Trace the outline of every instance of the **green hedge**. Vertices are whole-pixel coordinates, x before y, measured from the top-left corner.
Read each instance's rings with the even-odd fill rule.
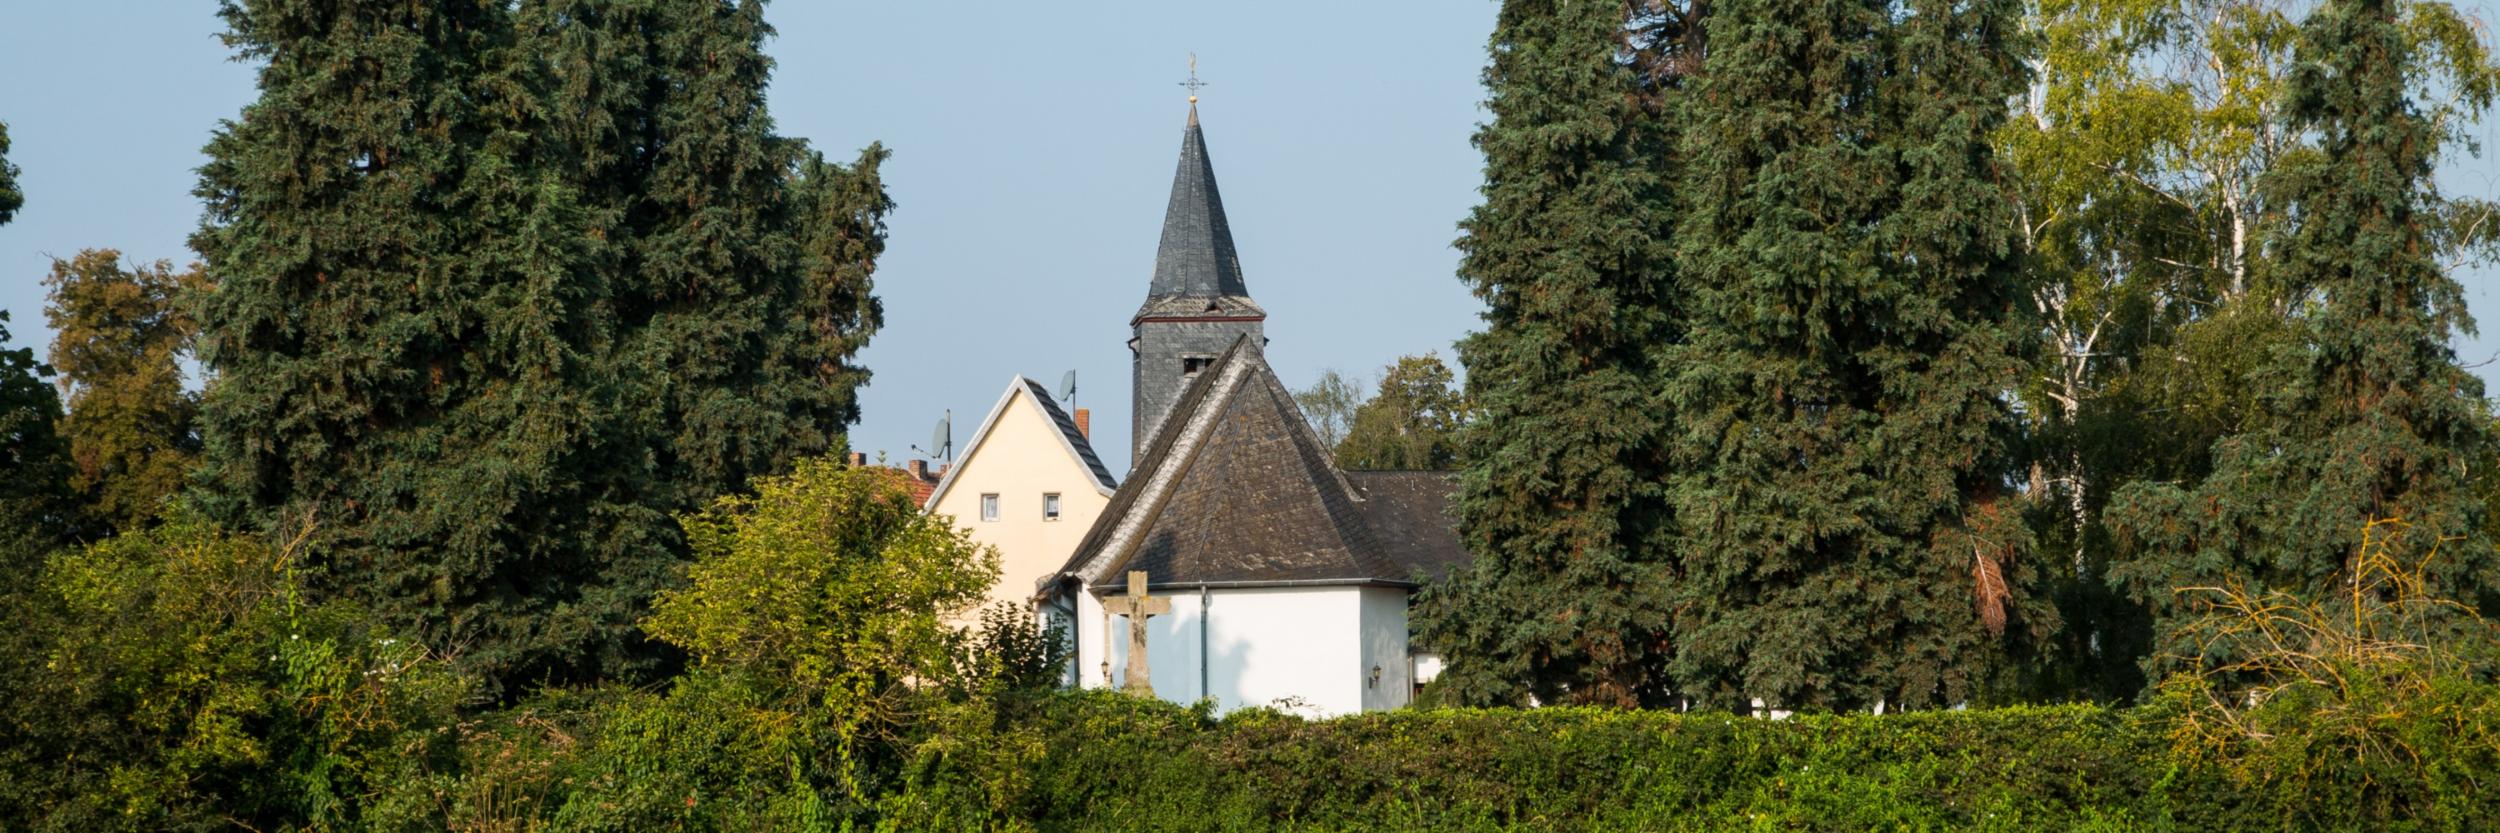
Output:
[[[2176,742],[2180,708],[2035,707],[1893,715],[1805,716],[1776,721],[1722,715],[1568,709],[1403,711],[1314,722],[1258,710],[1220,719],[1195,711],[1103,693],[1051,696],[1002,713],[1011,733],[1040,739],[1039,758],[1020,760],[1026,778],[1004,779],[958,760],[923,759],[903,787],[962,799],[967,783],[1012,784],[1013,795],[994,796],[986,820],[954,814],[943,825],[1055,831],[1477,830],[2469,830],[2500,824],[2500,791],[2483,782],[2500,776],[2490,737],[2493,688],[2460,685],[2441,702],[2382,709],[2364,737],[2279,735],[2216,751]],[[887,818],[890,828],[927,829],[939,820]]]

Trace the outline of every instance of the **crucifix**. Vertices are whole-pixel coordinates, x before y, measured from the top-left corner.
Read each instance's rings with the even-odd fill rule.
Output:
[[[1104,602],[1105,610],[1109,613],[1128,617],[1130,637],[1122,691],[1146,697],[1153,697],[1148,668],[1146,632],[1147,618],[1171,612],[1169,598],[1153,597],[1147,594],[1147,572],[1130,570],[1127,574],[1128,586],[1126,596]]]
[[[1190,55],[1189,66],[1189,76],[1187,80],[1178,84],[1190,90],[1189,102],[1194,105],[1198,102],[1197,90],[1209,84],[1199,79],[1196,72],[1196,59],[1193,51]]]

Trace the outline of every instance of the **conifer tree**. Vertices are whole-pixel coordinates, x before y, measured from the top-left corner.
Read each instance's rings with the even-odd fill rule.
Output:
[[[127,532],[147,525],[166,499],[180,489],[198,455],[195,425],[198,397],[185,388],[180,363],[191,354],[197,325],[177,301],[202,281],[196,268],[177,273],[165,262],[125,268],[116,250],[84,250],[69,261],[56,260],[46,282],[51,294],[46,314],[55,335],[49,362],[60,375],[68,409],[59,426],[75,466],[74,483],[94,520]]]
[[[36,361],[30,348],[0,349],[0,574],[14,584],[29,579],[44,553],[67,541],[74,531],[76,503],[69,489],[70,470],[67,447],[55,429],[62,410],[54,387],[45,379],[52,371]],[[8,342],[8,313],[0,309],[0,343]],[[4,605],[9,591],[0,591],[0,605]]]
[[[0,121],[0,225],[4,225],[13,219],[15,213],[23,204],[23,197],[15,178],[20,170],[6,160],[10,145],[6,124]]]
[[[310,532],[305,558],[319,591],[357,598],[400,632],[414,634],[505,684],[619,673],[633,667],[626,634],[674,551],[644,528],[665,518],[603,482],[619,456],[598,421],[616,400],[615,383],[598,361],[613,321],[591,228],[540,137],[549,131],[530,60],[501,3],[230,0],[221,6],[229,44],[259,65],[259,98],[213,136],[199,189],[208,213],[194,240],[213,287],[201,297],[202,356],[215,375],[202,407],[208,504],[224,523],[292,537]]]
[[[2430,176],[2444,136],[2415,104],[2408,81],[2426,60],[2392,0],[2329,0],[2302,24],[2284,109],[2287,129],[2316,136],[2319,152],[2290,159],[2269,173],[2264,186],[2288,209],[2288,230],[2270,247],[2279,254],[2272,274],[2293,315],[2299,339],[2272,351],[2254,377],[2269,392],[2253,427],[2216,444],[2212,474],[2191,485],[2136,483],[2117,494],[2109,516],[2127,551],[2110,576],[2154,611],[2157,632],[2165,636],[2147,670],[2160,670],[2166,655],[2224,662],[2236,658],[2234,646],[2193,629],[2193,587],[2225,587],[2253,594],[2282,592],[2330,606],[2340,605],[2366,523],[2387,518],[2406,524],[2396,549],[2421,563],[2424,593],[2477,604],[2500,585],[2500,561],[2483,533],[2482,508],[2472,481],[2495,450],[2480,381],[2457,365],[2449,343],[2457,329],[2471,327],[2460,288],[2438,262],[2438,197]]]
[[[655,503],[688,512],[756,476],[783,470],[795,456],[840,449],[843,429],[858,416],[855,394],[869,374],[852,360],[882,321],[869,277],[883,244],[883,215],[892,208],[876,172],[887,152],[872,145],[850,166],[828,163],[798,140],[776,135],[764,103],[772,63],[761,46],[772,33],[759,2],[724,3],[713,0],[548,1],[524,7],[526,28],[553,63],[552,107],[577,117],[558,132],[571,153],[584,161],[577,176],[617,279],[615,372],[626,385],[620,432],[648,446],[653,468],[645,478]]]
[[[1462,703],[1582,703],[1626,706],[1662,702],[1667,593],[1663,560],[1670,522],[1661,486],[1665,416],[1655,395],[1653,346],[1672,336],[1670,248],[1670,120],[1659,113],[1673,99],[1648,71],[1648,3],[1509,0],[1500,11],[1485,77],[1492,120],[1474,139],[1486,158],[1484,201],[1463,224],[1461,276],[1487,304],[1486,329],[1463,340],[1457,350],[1467,370],[1467,397],[1481,416],[1462,433],[1456,515],[1473,563],[1427,595],[1420,616],[1420,639],[1449,659],[1434,696]]]
[[[263,98],[217,137],[202,184],[211,215],[198,240],[215,286],[203,305],[204,354],[219,376],[204,407],[211,492],[224,517],[278,530],[313,529],[319,590],[357,595],[395,626],[457,653],[510,694],[541,681],[643,677],[674,661],[636,629],[654,593],[675,580],[686,546],[673,518],[807,453],[837,448],[867,374],[852,360],[880,318],[869,281],[889,205],[875,171],[885,151],[871,146],[854,166],[830,165],[772,129],[764,108],[763,4],[684,1],[364,4],[294,0],[235,0],[225,7],[233,42],[263,66]]]
[[[76,505],[69,492],[68,451],[56,429],[62,410],[56,392],[46,379],[54,371],[37,361],[30,348],[0,348],[0,570],[13,581],[26,580],[42,553],[67,540],[74,528]],[[5,123],[0,123],[0,225],[8,224],[23,201],[14,181],[18,170],[5,159],[9,146]],[[0,309],[0,345],[9,342],[8,312]]]
[[[1668,349],[1666,390],[1680,419],[1672,497],[1682,526],[1675,580],[1674,677],[1685,693],[1711,705],[1743,710],[1755,698],[1777,708],[1924,707],[1962,702],[1979,689],[2003,633],[2044,628],[2049,615],[2025,594],[2027,536],[2010,512],[1998,513],[2009,411],[1999,395],[2014,383],[2018,350],[2013,229],[1986,139],[2025,77],[2014,41],[2020,6],[2006,0],[1935,2],[1731,0],[1713,8],[1705,67],[1689,99],[1687,216],[1680,238],[1689,337]]]

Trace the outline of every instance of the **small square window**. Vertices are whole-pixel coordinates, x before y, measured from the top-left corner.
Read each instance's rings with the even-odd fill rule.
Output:
[[[1183,357],[1183,370],[1185,375],[1194,375],[1213,363],[1213,357]]]
[[[985,493],[980,496],[980,507],[981,521],[996,521],[999,517],[999,495],[995,493]]]
[[[1045,521],[1055,521],[1059,519],[1061,510],[1060,493],[1046,493],[1043,497],[1043,515]]]

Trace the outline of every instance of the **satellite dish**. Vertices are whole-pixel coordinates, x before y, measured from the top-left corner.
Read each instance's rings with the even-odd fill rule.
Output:
[[[1077,389],[1077,376],[1076,371],[1072,369],[1065,373],[1060,383],[1058,397],[1064,402],[1071,402]]]
[[[944,460],[951,460],[951,408],[934,426],[932,437],[926,447],[914,446],[914,449],[935,459]]]

